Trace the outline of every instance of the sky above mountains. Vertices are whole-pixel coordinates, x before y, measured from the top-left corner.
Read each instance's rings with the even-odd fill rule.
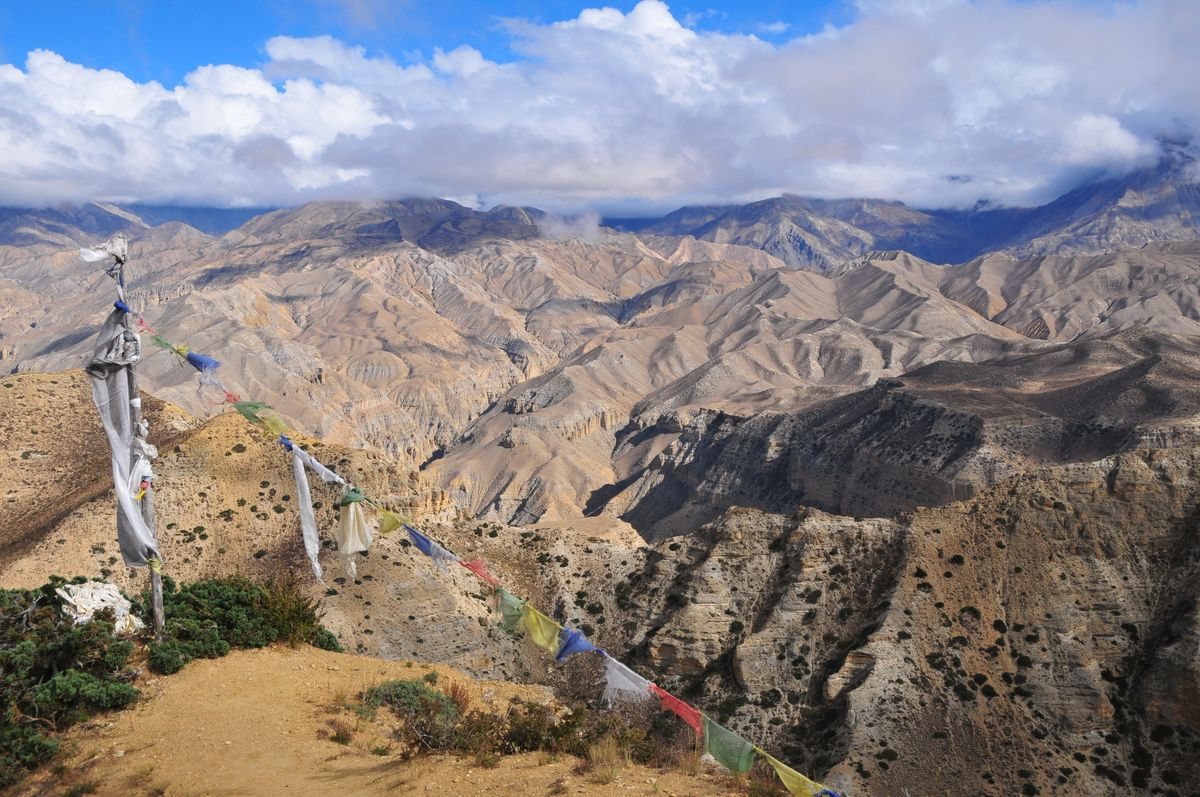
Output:
[[[557,0],[455,3],[332,0],[145,4],[127,2],[8,5],[0,14],[0,204],[31,205],[92,199],[223,206],[293,204],[313,199],[373,199],[436,194],[472,205],[531,204],[566,212],[649,213],[690,202],[743,201],[786,192],[832,197],[865,196],[898,199],[920,206],[965,206],[981,199],[1008,204],[1040,203],[1091,175],[1126,171],[1155,162],[1161,136],[1187,140],[1200,122],[1200,4],[1187,0],[1120,2],[1072,0],[884,0],[667,4],[654,0],[601,8]]]

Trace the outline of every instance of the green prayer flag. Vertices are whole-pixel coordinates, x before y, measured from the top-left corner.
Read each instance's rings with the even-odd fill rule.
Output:
[[[339,506],[342,507],[365,500],[365,496],[356,488],[351,488],[339,502]]]
[[[558,653],[559,645],[559,635],[561,631],[561,626],[553,620],[526,603],[523,608],[522,623],[534,643],[554,654]]]
[[[258,417],[257,413],[262,410],[269,408],[269,405],[264,402],[258,401],[237,401],[230,405],[241,414],[249,421],[257,424],[262,423],[262,419]]]
[[[732,771],[740,773],[747,772],[753,764],[754,748],[752,744],[737,734],[717,724],[705,714],[704,718],[705,750],[723,765]]]
[[[150,337],[150,341],[155,345],[161,348],[174,351],[176,347],[160,335],[156,334]]]
[[[501,616],[500,627],[508,633],[516,633],[521,623],[525,602],[516,596],[502,588],[498,588],[495,593],[495,605]]]

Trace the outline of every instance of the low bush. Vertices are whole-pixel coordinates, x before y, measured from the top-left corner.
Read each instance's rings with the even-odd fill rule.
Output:
[[[321,648],[340,652],[341,648],[333,634],[321,625],[319,607],[294,580],[280,580],[258,583],[242,576],[198,581],[177,589],[173,581],[164,578],[164,606],[166,621],[166,639],[149,644],[149,666],[156,672],[167,675],[176,672],[192,660],[199,658],[218,658],[225,655],[233,648],[259,648],[278,641],[294,645],[309,643]],[[139,610],[148,622],[148,595],[143,594]]]
[[[93,712],[122,708],[135,701],[139,692],[125,681],[133,676],[124,668],[133,648],[130,642],[112,639],[113,619],[111,612],[99,612],[94,620],[78,625],[62,611],[62,602],[54,590],[69,582],[54,576],[49,583],[35,590],[0,590],[0,732],[0,789],[21,779],[24,773],[52,757],[59,748],[53,734],[90,717]],[[82,577],[71,583],[84,583]]]
[[[441,692],[422,680],[392,680],[367,689],[360,696],[365,711],[389,707],[400,721],[393,734],[404,757],[433,752],[474,755],[480,766],[493,766],[501,755],[539,751],[554,755],[566,754],[597,763],[587,765],[597,778],[615,778],[626,761],[665,767],[674,765],[682,747],[692,748],[691,740],[684,742],[678,725],[651,705],[623,705],[614,710],[592,708],[585,704],[562,707],[514,700],[504,713],[468,711],[469,701],[460,684],[451,683]]]

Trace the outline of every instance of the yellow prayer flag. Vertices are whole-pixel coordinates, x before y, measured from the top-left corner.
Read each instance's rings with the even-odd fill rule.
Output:
[[[380,509],[381,518],[378,529],[380,534],[386,534],[394,531],[400,528],[406,521],[400,516],[387,510]]]
[[[558,641],[561,627],[558,623],[538,611],[527,603],[524,607],[522,613],[522,622],[531,639],[538,645],[555,655],[560,647]]]
[[[755,751],[765,759],[772,767],[790,794],[802,797],[817,797],[824,788],[821,784],[816,783],[768,754],[760,748],[754,747]]]
[[[287,427],[279,416],[272,414],[268,415],[259,416],[262,420],[269,431],[274,435],[284,435],[287,431]]]

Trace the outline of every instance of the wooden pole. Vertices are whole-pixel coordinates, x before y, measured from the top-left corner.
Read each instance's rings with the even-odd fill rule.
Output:
[[[155,638],[161,642],[165,632],[165,615],[163,603],[161,568],[160,561],[156,558],[150,561],[149,573],[153,623]],[[129,384],[131,428],[136,436],[138,427],[142,419],[138,381],[135,366],[131,365],[127,370]],[[148,485],[141,501],[142,517],[151,533],[157,540],[152,485]],[[122,289],[122,300],[124,300],[123,290],[125,283],[125,262],[122,260],[118,281]],[[123,319],[123,324],[127,331],[133,332],[130,315],[126,313]],[[131,453],[131,469],[136,463],[137,453]]]

